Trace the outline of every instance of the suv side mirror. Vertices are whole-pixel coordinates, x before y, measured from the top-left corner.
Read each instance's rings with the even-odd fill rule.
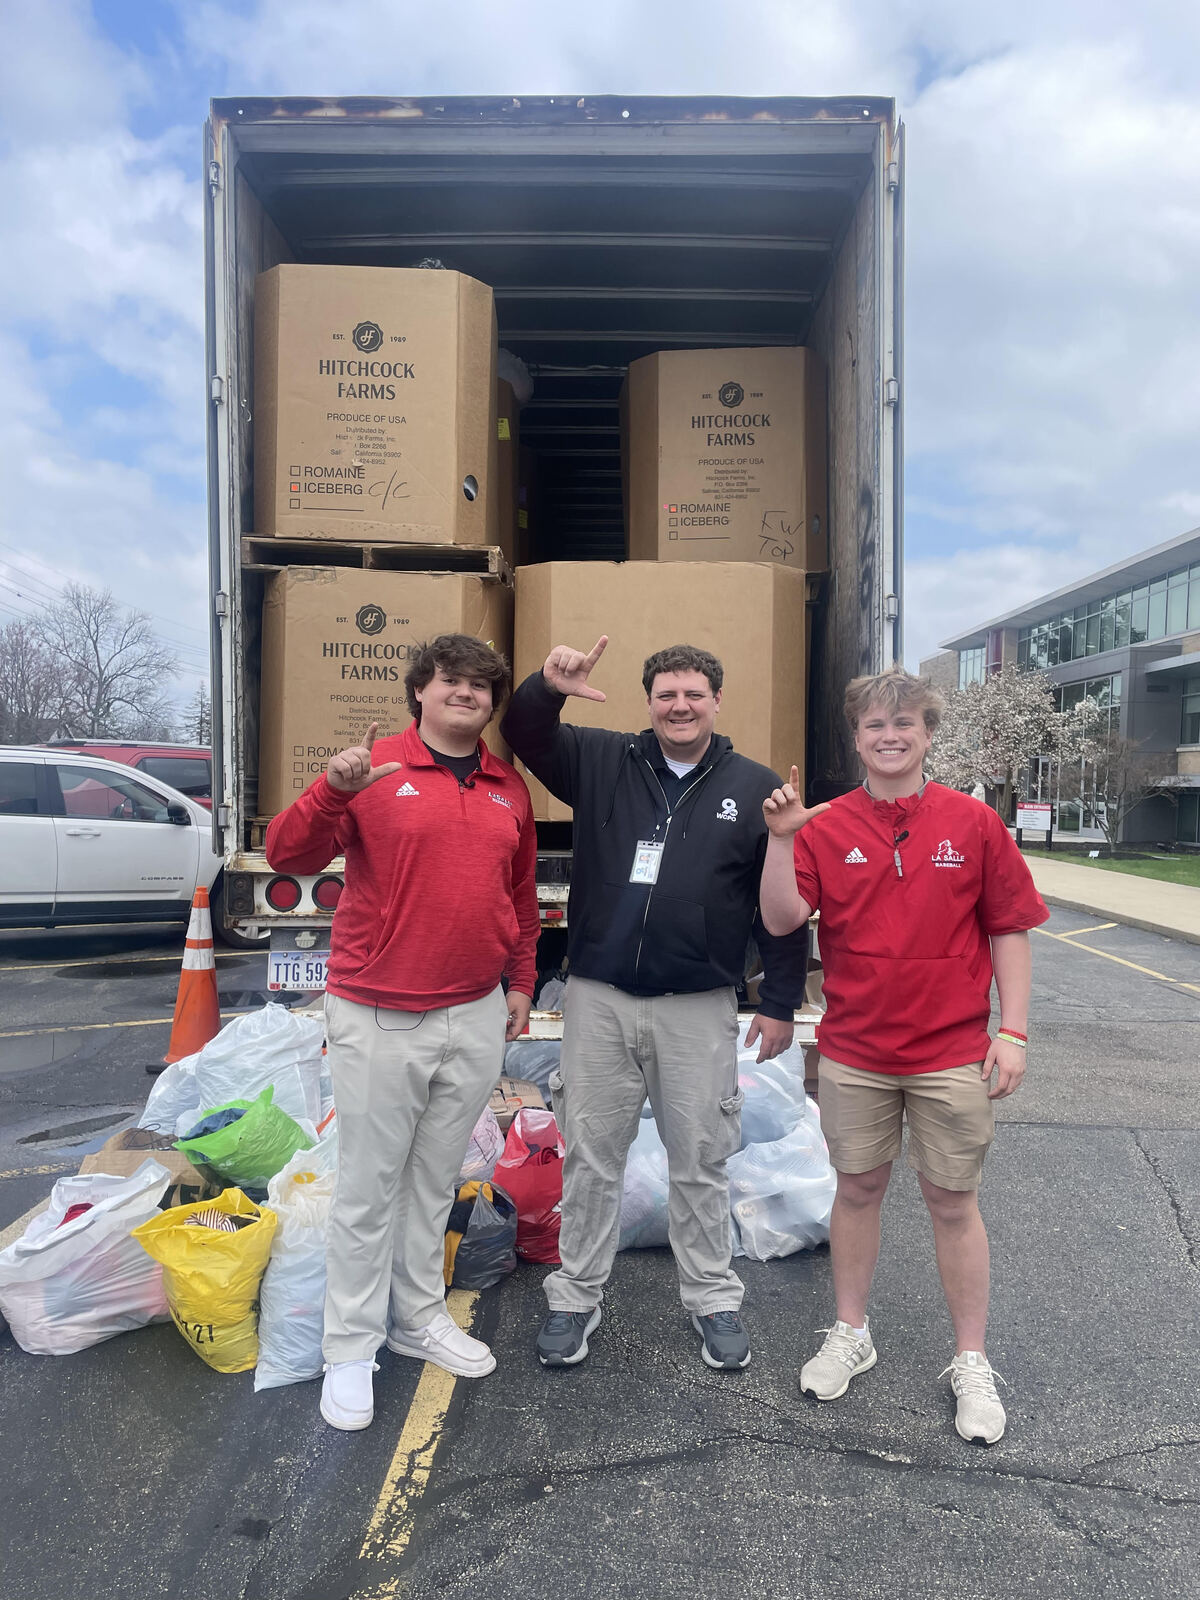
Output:
[[[167,807],[167,821],[172,824],[183,826],[189,826],[193,823],[191,815],[186,807],[178,803],[170,803]]]

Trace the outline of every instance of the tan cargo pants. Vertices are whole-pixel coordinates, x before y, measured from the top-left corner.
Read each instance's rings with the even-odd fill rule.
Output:
[[[702,1314],[740,1308],[745,1287],[731,1267],[731,1231],[726,1160],[739,1146],[742,1096],[737,1083],[737,1009],[733,988],[639,999],[602,982],[571,976],[564,999],[564,1036],[560,1069],[550,1082],[566,1146],[559,1268],[543,1284],[551,1309],[575,1312],[599,1305],[617,1250],[625,1163],[647,1094],[669,1157],[668,1228],[685,1309]]]

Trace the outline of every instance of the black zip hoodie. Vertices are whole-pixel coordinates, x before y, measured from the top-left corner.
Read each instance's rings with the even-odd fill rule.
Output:
[[[700,764],[680,783],[669,770],[654,732],[618,733],[561,723],[565,697],[550,689],[539,671],[517,687],[501,726],[501,735],[550,792],[574,809],[574,847],[568,917],[568,958],[571,972],[641,995],[702,991],[741,982],[750,935],[760,950],[763,972],[758,1010],[764,1016],[787,1021],[803,1000],[808,948],[807,926],[781,939],[767,933],[758,912],[758,890],[767,837],[761,802],[781,782],[772,771],[735,753],[729,739],[715,734]],[[639,841],[663,842],[657,881],[652,885],[628,881]]]

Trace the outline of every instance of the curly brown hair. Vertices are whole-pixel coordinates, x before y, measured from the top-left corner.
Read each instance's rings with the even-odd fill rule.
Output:
[[[463,634],[443,634],[422,645],[413,659],[405,678],[405,691],[409,711],[419,724],[421,716],[421,708],[415,691],[426,687],[439,670],[467,677],[478,677],[491,683],[493,713],[498,708],[511,686],[511,675],[507,658],[476,637]]]

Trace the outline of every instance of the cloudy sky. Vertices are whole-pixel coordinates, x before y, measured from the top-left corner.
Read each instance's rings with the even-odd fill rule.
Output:
[[[894,95],[907,126],[907,658],[912,665],[948,634],[1200,523],[1200,86],[1200,9],[1184,0],[1063,0],[984,7],[948,0],[613,0],[603,5],[534,0],[509,10],[478,0],[240,0],[9,0],[0,70],[0,622],[36,609],[70,578],[109,586],[121,601],[147,610],[181,654],[184,698],[202,670],[206,647],[200,139],[208,98],[233,93]]]

